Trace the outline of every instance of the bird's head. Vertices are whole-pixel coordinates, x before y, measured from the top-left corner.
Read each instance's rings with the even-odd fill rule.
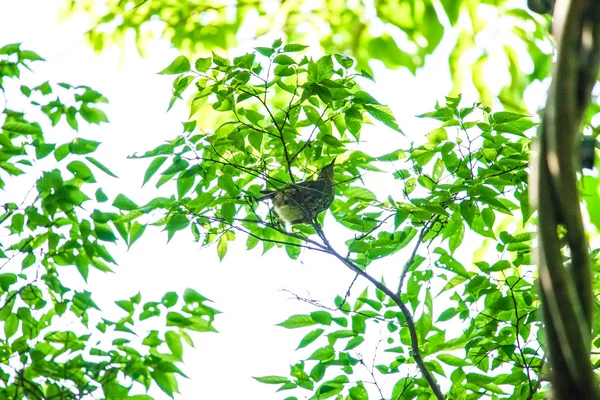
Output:
[[[333,181],[334,177],[334,166],[336,159],[335,157],[331,162],[322,168],[319,173],[318,179],[324,179],[328,180]]]

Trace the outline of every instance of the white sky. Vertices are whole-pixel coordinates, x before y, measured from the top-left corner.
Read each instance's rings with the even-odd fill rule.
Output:
[[[194,334],[196,349],[186,348],[184,371],[191,378],[180,382],[181,399],[210,399],[231,398],[234,393],[243,393],[246,399],[277,399],[285,397],[275,392],[276,387],[255,382],[250,376],[287,375],[291,364],[311,353],[315,348],[294,351],[300,339],[312,328],[292,331],[273,326],[295,313],[305,313],[317,310],[290,298],[283,288],[331,306],[334,295],[345,293],[354,276],[343,267],[325,256],[304,254],[297,263],[289,260],[283,251],[273,250],[261,258],[259,251],[246,252],[243,240],[231,247],[223,263],[219,263],[215,248],[200,249],[187,232],[180,232],[170,244],[166,245],[166,235],[149,228],[143,238],[128,252],[114,246],[108,246],[119,263],[115,274],[106,275],[90,270],[89,287],[108,318],[116,307],[111,304],[114,300],[127,298],[141,291],[144,301],[157,301],[167,291],[182,292],[184,288],[191,287],[214,301],[214,306],[225,313],[217,317],[215,324],[220,334]],[[81,136],[104,142],[97,157],[119,176],[120,180],[102,179],[103,189],[111,197],[123,192],[139,204],[153,194],[151,190],[138,190],[148,161],[125,160],[127,155],[151,148],[179,134],[188,112],[183,101],[167,114],[166,109],[170,95],[172,78],[155,75],[179,54],[168,43],[156,41],[149,46],[148,59],[142,59],[131,49],[121,62],[119,50],[110,47],[100,56],[93,54],[84,41],[83,34],[87,28],[85,16],[57,24],[56,11],[61,1],[22,1],[0,2],[0,46],[17,41],[46,58],[47,62],[34,64],[35,79],[90,86],[104,94],[111,103],[104,108],[111,122],[99,128],[80,125]],[[379,100],[390,105],[396,113],[400,126],[415,137],[426,134],[411,116],[431,110],[436,100],[441,101],[450,88],[446,70],[429,67],[420,72],[418,81],[404,71],[378,73],[374,91]],[[447,54],[441,54],[427,60],[430,66],[447,65]],[[65,272],[74,285],[86,286],[73,269]],[[353,289],[355,296],[365,288],[364,282],[358,282]],[[55,130],[57,136],[69,130],[63,126]],[[152,391],[157,399],[166,398],[160,391]],[[377,134],[386,128],[379,127],[372,133]],[[387,142],[380,150],[391,150]],[[393,261],[401,266],[402,257]],[[377,277],[381,266],[373,270]],[[98,179],[103,173],[93,171]]]

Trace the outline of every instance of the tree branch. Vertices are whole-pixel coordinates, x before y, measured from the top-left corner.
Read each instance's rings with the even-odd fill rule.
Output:
[[[407,328],[408,328],[411,340],[411,347],[414,360],[421,373],[429,385],[433,393],[438,400],[443,400],[444,396],[435,378],[426,366],[421,354],[419,347],[418,335],[412,315],[406,304],[402,301],[400,297],[385,285],[361,269],[345,257],[339,254],[331,245],[327,240],[320,227],[316,224],[315,227],[328,250],[327,252],[336,258],[352,271],[363,277],[373,284],[378,289],[385,293],[392,301],[398,305],[406,321]]]
[[[426,366],[421,354],[418,336],[412,314],[406,305],[401,299],[399,295],[395,293],[385,285],[364,271],[355,264],[337,252],[331,245],[327,239],[321,227],[316,221],[312,224],[323,243],[274,227],[260,220],[240,219],[234,219],[233,221],[259,224],[272,227],[285,235],[299,239],[305,242],[309,243],[314,246],[299,246],[329,254],[336,258],[352,271],[368,280],[378,289],[387,295],[400,309],[406,321],[406,325],[409,331],[411,342],[411,348],[415,362],[421,373],[429,385],[433,393],[438,400],[443,400],[444,396],[435,378]],[[190,214],[199,218],[203,218],[226,224],[230,227],[255,237],[260,240],[267,240],[254,234],[240,226],[215,216],[210,216],[198,215],[184,205],[182,205]],[[278,243],[286,244],[288,242],[274,241]],[[425,234],[421,233],[421,240]]]

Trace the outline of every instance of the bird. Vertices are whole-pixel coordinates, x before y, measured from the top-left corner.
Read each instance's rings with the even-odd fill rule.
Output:
[[[328,209],[333,202],[335,195],[334,168],[335,157],[333,161],[321,169],[316,180],[309,180],[296,183],[290,183],[280,190],[264,190],[260,193],[265,195],[257,199],[257,202],[268,200],[272,200],[274,209],[278,216],[283,220],[293,225],[298,224],[310,224],[318,214]]]

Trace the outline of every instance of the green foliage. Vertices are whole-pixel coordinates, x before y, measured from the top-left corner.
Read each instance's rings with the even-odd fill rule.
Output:
[[[5,107],[0,116],[0,186],[7,195],[0,218],[0,225],[5,232],[0,247],[1,268],[0,281],[0,399],[43,399],[101,397],[107,399],[138,399],[151,397],[128,394],[136,385],[146,390],[155,385],[172,398],[177,391],[177,375],[185,376],[178,366],[183,360],[183,342],[191,345],[190,331],[215,331],[212,323],[218,311],[207,305],[207,299],[189,288],[180,301],[175,293],[168,294],[160,301],[143,303],[140,294],[115,303],[125,312],[108,318],[102,315],[92,293],[77,287],[67,287],[64,270],[75,268],[84,280],[88,281],[90,268],[109,273],[117,264],[104,242],[116,242],[118,234],[130,246],[144,233],[145,225],[124,220],[119,211],[137,209],[137,205],[122,194],[113,199],[113,207],[92,202],[92,192],[99,203],[110,201],[97,182],[98,170],[111,177],[117,177],[102,162],[92,156],[101,142],[61,132],[62,143],[46,143],[50,131],[64,119],[70,129],[76,131],[82,121],[95,124],[109,121],[97,105],[108,102],[102,95],[89,87],[47,82],[31,85],[20,79],[22,70],[43,58],[17,44],[0,47],[0,90],[5,97]],[[11,105],[26,103],[28,113],[12,110]],[[147,319],[153,328],[148,334],[139,324]],[[10,89],[9,83],[20,86],[20,93]]]
[[[262,252],[283,246],[292,260],[308,249],[323,251],[368,274],[373,265],[392,259],[391,265],[404,264],[398,282],[386,288],[398,293],[407,310],[380,290],[365,289],[359,296],[338,297],[332,310],[291,316],[278,325],[288,329],[310,329],[297,345],[307,353],[291,370],[289,376],[256,377],[259,382],[279,385],[279,390],[297,390],[312,398],[366,398],[365,379],[372,381],[381,398],[418,398],[432,394],[429,384],[420,374],[424,368],[434,373],[451,398],[542,398],[540,382],[546,360],[539,336],[541,325],[531,257],[531,243],[536,236],[527,230],[531,213],[527,196],[528,165],[532,131],[536,124],[524,115],[505,111],[495,112],[479,103],[464,108],[458,95],[419,117],[437,120],[439,125],[416,143],[376,157],[355,148],[367,133],[362,129],[369,116],[401,133],[390,111],[358,86],[359,75],[348,68],[353,64],[342,57],[298,58],[278,42],[229,61],[217,55],[191,63],[178,57],[165,71],[176,71],[173,102],[186,92],[192,98],[190,116],[212,109],[225,115],[221,124],[211,131],[195,129],[202,119],[185,122],[183,134],[137,157],[152,159],[144,178],[145,183],[157,176],[157,187],[176,179],[176,191],[128,213],[127,219],[161,208],[165,215],[158,221],[170,235],[189,226],[196,239],[205,245],[216,241],[219,258],[225,257],[228,242],[245,233],[249,250],[262,243]],[[253,201],[263,187],[276,188],[305,177],[326,163],[337,155],[336,178],[337,197],[330,211],[347,236],[347,256],[342,256],[329,245],[321,226],[298,225],[287,231]],[[386,170],[395,179],[383,194],[372,192],[360,182],[370,174],[382,174]],[[380,351],[372,361],[364,358],[375,336]],[[471,263],[465,260],[465,252],[473,251],[479,246]],[[414,354],[414,341],[424,363],[420,366]],[[414,332],[407,325],[407,319],[414,317]],[[390,379],[395,383],[389,387],[379,383]]]
[[[190,116],[212,109],[225,115],[224,122],[211,133],[196,133],[196,119],[184,124],[184,134],[136,158],[153,158],[144,176],[144,184],[158,175],[157,188],[174,179],[177,189],[175,195],[158,199],[130,213],[131,220],[157,209],[169,210],[157,224],[164,225],[170,239],[177,232],[191,226],[196,237],[205,245],[216,241],[219,257],[223,259],[227,250],[227,242],[235,239],[234,231],[249,233],[249,245],[257,238],[269,238],[264,243],[265,251],[274,245],[285,246],[291,257],[296,258],[301,245],[298,240],[289,239],[281,229],[267,222],[266,216],[261,215],[252,199],[263,186],[279,188],[289,182],[303,179],[324,165],[324,160],[345,153],[348,147],[359,140],[363,124],[370,122],[369,116],[397,131],[402,132],[388,108],[360,89],[356,82],[357,74],[350,71],[351,60],[341,56],[326,56],[317,60],[293,57],[293,53],[304,48],[299,45],[284,45],[277,42],[270,48],[257,48],[257,54],[245,54],[230,61],[216,55],[209,59],[195,60],[196,71],[191,69],[192,64],[180,56],[164,70],[179,72],[173,83],[174,94],[171,105],[187,90],[192,93]],[[343,207],[359,204],[361,211],[376,200],[375,195],[365,188],[340,183],[337,188],[353,202]],[[338,167],[338,179],[352,180],[355,173],[373,158],[355,150],[342,160],[347,172]],[[338,219],[349,226],[360,216],[357,212],[344,217],[339,212]]]
[[[450,47],[449,70],[454,84],[451,95],[456,96],[463,90],[463,82],[467,77],[472,80],[484,104],[491,105],[494,97],[498,95],[504,106],[514,110],[524,111],[523,93],[531,82],[549,77],[551,60],[551,43],[548,36],[549,19],[523,9],[522,5],[504,0],[493,2],[453,0],[444,0],[439,3],[431,0],[368,1],[344,2],[322,1],[273,4],[269,1],[226,3],[191,0],[180,1],[164,0],[157,1],[109,0],[105,9],[95,10],[93,0],[68,0],[66,9],[71,12],[84,10],[94,15],[96,26],[88,32],[88,39],[97,51],[112,43],[123,45],[127,33],[134,33],[139,51],[143,54],[149,37],[145,28],[154,18],[163,22],[161,35],[179,49],[190,54],[230,49],[236,47],[236,34],[259,39],[275,31],[285,32],[287,42],[305,42],[313,38],[306,32],[317,32],[318,42],[326,54],[341,53],[351,55],[356,59],[358,69],[370,70],[371,60],[379,60],[389,69],[406,68],[413,74],[425,64],[426,57],[444,45]],[[498,93],[492,93],[486,74],[486,68],[505,64],[509,75]],[[182,65],[173,66],[162,73],[176,73],[187,62],[181,58]],[[291,52],[302,50],[302,45],[288,44],[284,51]],[[276,62],[283,65],[291,61],[285,56],[280,56]],[[272,49],[264,47],[257,50],[268,57]]]
[[[26,201],[6,202],[0,222],[11,239],[0,244],[0,255],[11,266],[0,273],[0,317],[4,335],[0,337],[0,398],[97,396],[109,399],[148,398],[128,395],[133,386],[156,387],[174,397],[185,343],[192,345],[188,331],[211,332],[217,311],[196,291],[166,293],[161,300],[142,303],[140,294],[116,302],[126,315],[114,321],[101,318],[91,292],[63,286],[59,269],[74,266],[86,281],[91,267],[106,273],[117,266],[106,245],[122,241],[129,247],[143,236],[148,224],[163,227],[168,239],[187,231],[202,245],[212,244],[222,261],[232,241],[244,239],[249,250],[260,246],[262,253],[284,248],[291,261],[317,249],[373,284],[356,296],[354,284],[330,305],[305,299],[321,309],[287,317],[279,327],[306,331],[298,345],[298,359],[288,371],[254,379],[292,393],[287,399],[415,399],[433,398],[436,380],[448,399],[496,398],[544,399],[543,377],[549,374],[532,255],[534,212],[528,202],[528,164],[535,121],[525,115],[523,94],[532,82],[549,76],[552,44],[546,33],[550,21],[504,2],[429,1],[327,2],[299,11],[300,3],[271,8],[260,2],[231,6],[193,1],[110,1],[88,36],[97,51],[113,40],[120,44],[128,31],[134,31],[140,52],[144,49],[146,25],[152,17],[164,22],[163,36],[184,53],[158,73],[175,77],[169,107],[189,98],[189,116],[182,134],[134,157],[150,159],[141,183],[154,183],[157,197],[142,205],[130,193],[109,198],[100,186],[98,172],[116,178],[110,168],[92,156],[101,142],[77,136],[60,143],[45,143],[46,124],[6,107],[0,139],[0,188],[8,189],[16,177],[31,177],[32,165],[43,159],[54,164],[40,172]],[[361,79],[373,80],[369,62],[378,59],[388,68],[404,67],[414,74],[448,36],[450,40],[449,70],[454,84],[446,103],[419,117],[438,122],[430,132],[411,135],[415,142],[372,155],[359,148],[364,139],[379,140],[367,125],[384,124],[394,134],[403,134],[389,109],[360,88]],[[276,189],[310,177],[336,157],[336,198],[329,212],[334,220],[321,217],[316,223],[284,228],[266,206],[255,201],[263,189]],[[82,121],[98,124],[108,120],[97,104],[107,100],[90,87],[45,82],[36,86],[21,84],[20,92],[56,126],[63,121],[75,132]],[[307,25],[324,34],[318,38],[327,55],[311,58],[300,53],[308,46],[278,40],[251,53],[227,58],[242,25],[258,37],[271,32],[274,20],[281,21],[288,41],[301,43]],[[21,69],[42,58],[15,45],[0,47],[0,89],[7,80],[19,81]],[[585,176],[582,186],[591,223],[599,228],[597,177]],[[460,95],[468,75],[482,102],[464,106]],[[507,79],[490,88],[488,65],[506,65]],[[76,317],[83,333],[55,328],[64,316]],[[586,129],[595,134],[592,122],[600,108],[595,104],[585,117]],[[600,346],[600,319],[595,318],[593,350]],[[95,335],[109,332],[117,337],[110,343],[95,342]],[[336,250],[326,236],[333,232],[347,248]],[[70,2],[70,9],[92,8],[89,1]],[[151,321],[153,328],[144,337],[140,322]],[[381,188],[370,185],[372,177],[390,182]],[[496,97],[508,111],[491,111]],[[599,250],[593,250],[594,264],[599,264]],[[70,96],[69,102],[56,95],[59,91]],[[70,371],[67,378],[55,371]]]

